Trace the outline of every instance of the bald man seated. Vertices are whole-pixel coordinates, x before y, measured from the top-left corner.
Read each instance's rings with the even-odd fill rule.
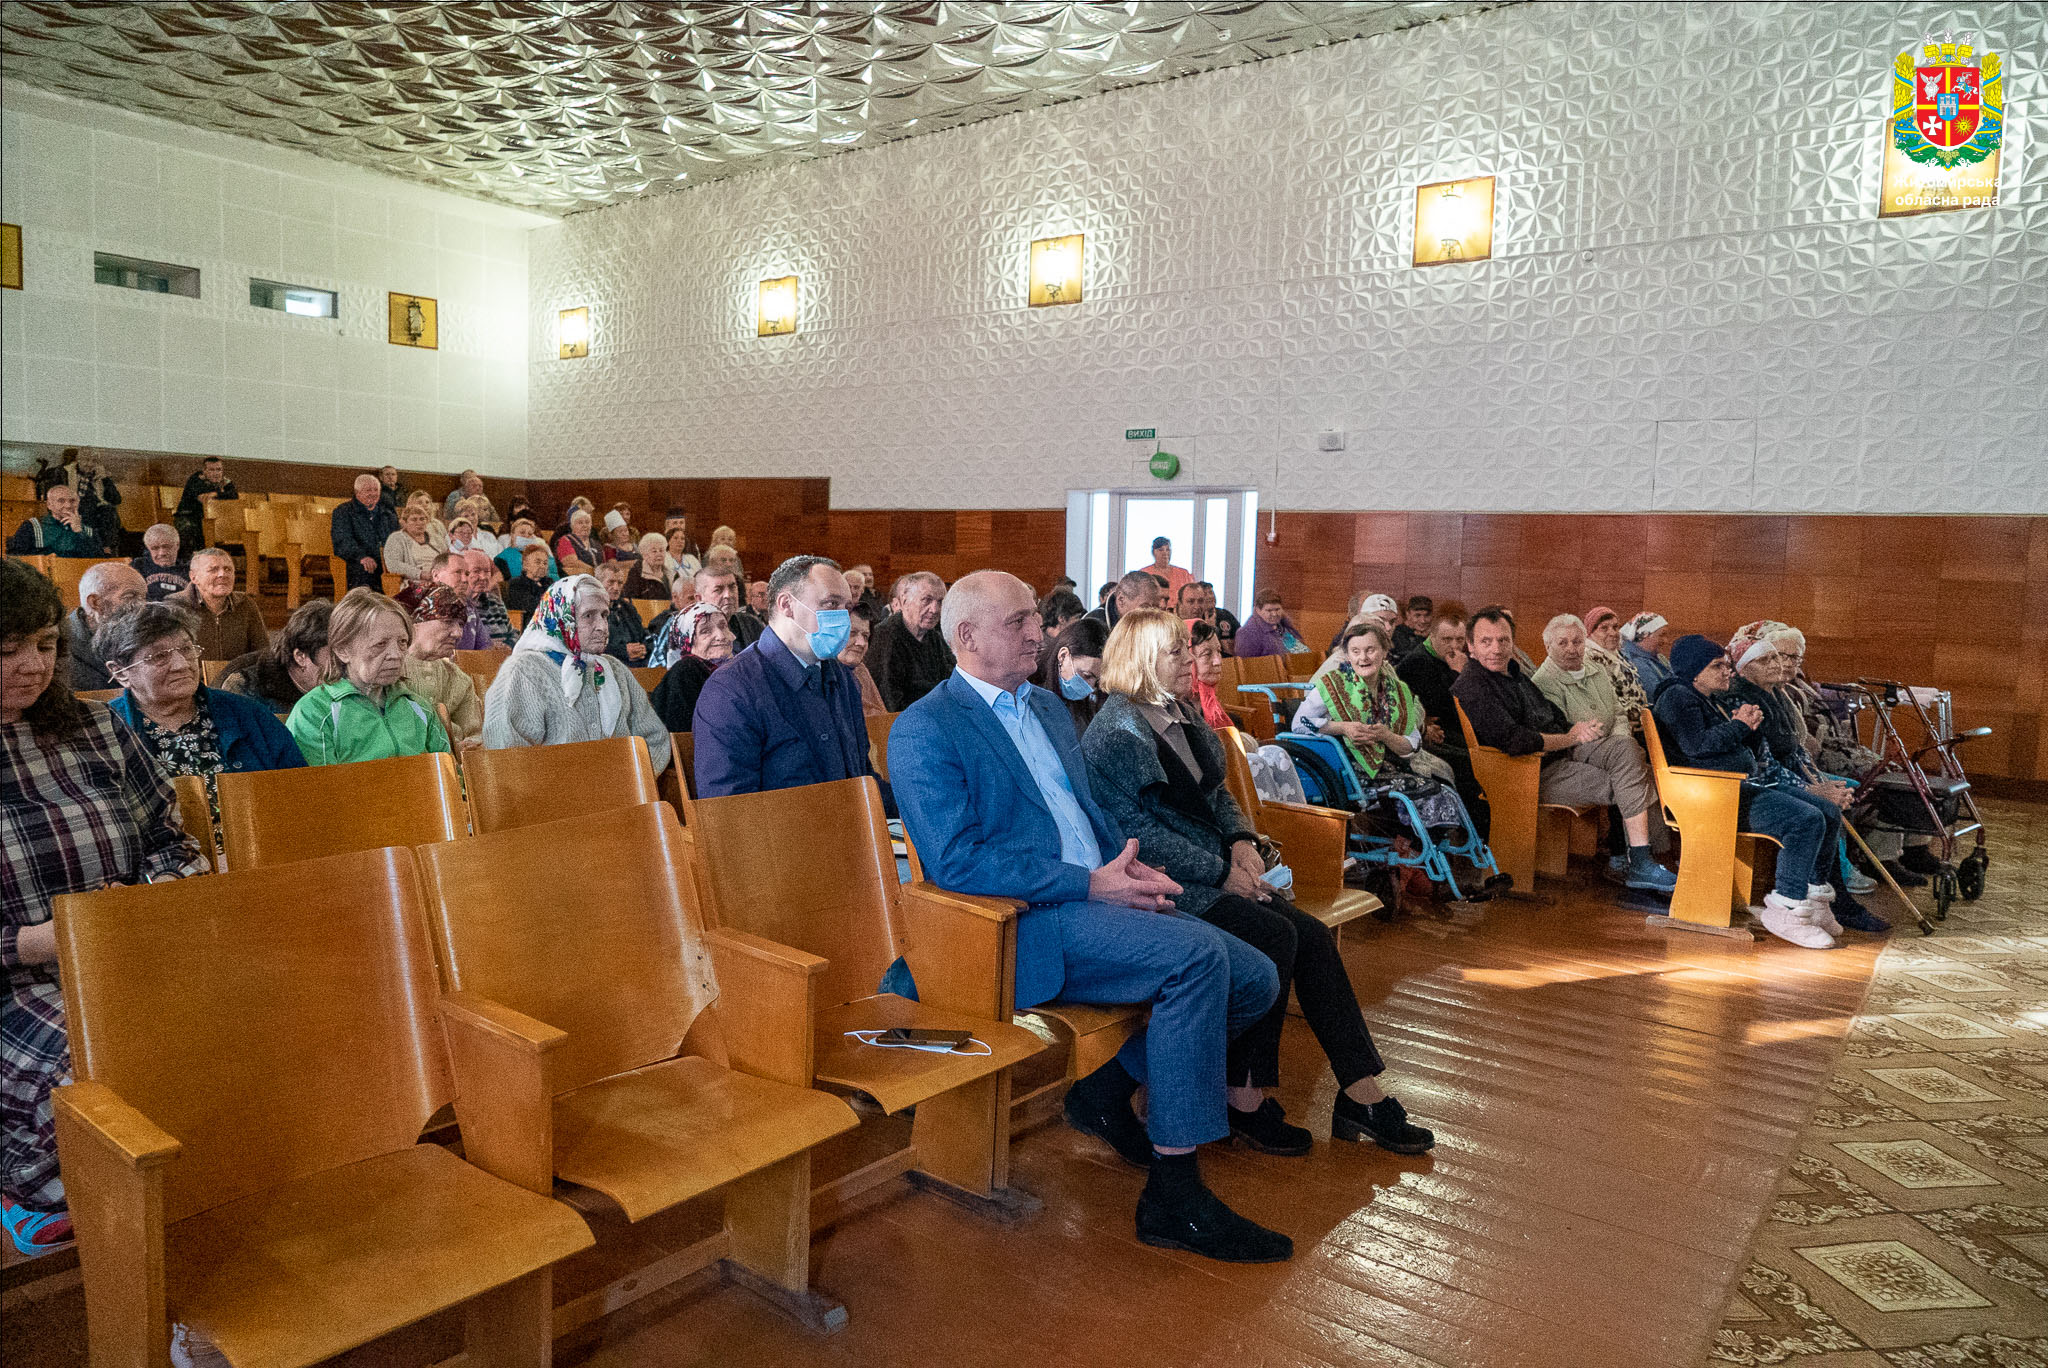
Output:
[[[144,602],[149,588],[143,576],[130,565],[109,561],[89,566],[79,581],[80,608],[74,610],[63,620],[62,629],[69,643],[70,681],[73,691],[97,691],[117,688],[102,657],[93,649],[93,640],[102,622],[127,608]]]
[[[355,477],[352,500],[335,508],[331,516],[331,538],[335,553],[345,564],[347,589],[362,587],[381,589],[383,548],[390,535],[400,529],[396,514],[382,502],[383,486],[377,475],[366,472]]]
[[[1022,1010],[1055,998],[1098,1004],[1148,1003],[1151,1018],[1110,1063],[1072,1086],[1065,1102],[1068,1123],[1109,1143],[1127,1161],[1150,1170],[1135,1216],[1140,1241],[1232,1262],[1278,1262],[1291,1257],[1292,1241],[1237,1214],[1205,1187],[1194,1147],[1226,1138],[1225,1044],[1265,1015],[1278,994],[1273,962],[1243,941],[1172,908],[1179,886],[1136,859],[1136,848],[1093,800],[1069,713],[1060,699],[1028,682],[1038,666],[1043,629],[1033,594],[1025,583],[1002,571],[981,571],[957,581],[945,598],[940,626],[958,662],[952,675],[900,715],[889,736],[889,769],[902,819],[931,882],[949,891],[1015,899],[1027,904],[1017,923],[1015,1007]],[[1138,1122],[1131,1101],[1140,1085],[1148,1087],[1148,1121]]]

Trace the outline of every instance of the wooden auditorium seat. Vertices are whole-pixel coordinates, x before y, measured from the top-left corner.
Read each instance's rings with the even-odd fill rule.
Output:
[[[205,685],[210,688],[217,686],[220,679],[224,677],[233,661],[202,661],[202,672]]]
[[[586,1225],[570,1207],[495,1177],[438,1145],[417,1143],[424,1123],[455,1096],[415,861],[409,850],[381,849],[334,856],[291,869],[263,869],[61,897],[55,908],[74,1082],[53,1093],[59,1152],[80,1249],[90,1361],[99,1368],[168,1368],[173,1322],[195,1330],[237,1368],[292,1368],[325,1360],[444,1309],[467,1303],[466,1363],[539,1367],[550,1360],[551,1264],[593,1244]]]
[[[1351,815],[1340,810],[1262,799],[1255,788],[1249,762],[1235,728],[1219,731],[1226,767],[1226,786],[1256,830],[1278,844],[1294,880],[1290,902],[1334,931],[1349,921],[1379,910],[1383,905],[1377,895],[1344,882]]]
[[[457,1081],[455,1106],[467,1156],[486,1170],[539,1194],[557,1180],[605,1195],[634,1223],[696,1198],[724,1193],[724,1239],[692,1246],[699,1258],[663,1258],[657,1275],[641,1270],[557,1309],[558,1335],[721,1259],[729,1275],[815,1330],[844,1324],[844,1307],[809,1290],[810,1148],[859,1125],[846,1102],[810,1088],[811,1033],[806,1004],[784,992],[749,992],[757,973],[723,973],[728,959],[772,961],[795,982],[817,974],[817,962],[730,930],[705,934],[694,907],[681,828],[667,804],[652,802],[419,849],[431,924],[447,988],[442,1010]],[[530,890],[560,882],[565,858],[575,861],[573,946],[566,954],[560,909],[530,899]]]
[[[508,647],[491,647],[472,650],[455,650],[452,657],[457,666],[470,676],[476,686],[479,699],[485,698],[495,677],[513,651]]]
[[[452,757],[444,752],[294,769],[221,774],[217,782],[225,856],[229,869],[242,870],[300,861],[343,852],[450,840],[468,834],[467,815]]]
[[[1537,873],[1560,879],[1567,874],[1575,824],[1595,816],[1597,808],[1540,802],[1541,753],[1510,757],[1505,751],[1479,744],[1461,702],[1454,700],[1461,729],[1469,751],[1472,767],[1492,813],[1488,841],[1501,871],[1511,876],[1516,892],[1533,893]]]
[[[1322,664],[1324,657],[1313,651],[1291,653],[1283,657],[1285,672],[1284,679],[1292,681],[1307,681]]]
[[[668,600],[634,599],[630,601],[637,612],[643,627],[650,625],[656,617],[669,609],[671,605]]]
[[[665,667],[635,666],[630,668],[635,679],[641,686],[643,691],[651,695],[660,684],[667,671]]]
[[[39,558],[44,572],[56,586],[66,612],[80,608],[80,583],[84,575],[92,566],[100,564],[128,564],[126,558],[100,558],[50,556]]]
[[[176,775],[171,780],[177,802],[180,824],[184,831],[198,841],[211,867],[220,863],[211,810],[202,779],[195,775]]]
[[[658,795],[675,810],[680,820],[687,825],[690,821],[694,798],[694,739],[692,732],[671,732],[671,763],[657,778]]]
[[[1779,842],[1766,834],[1743,831],[1738,823],[1742,774],[1670,765],[1652,712],[1645,708],[1641,712],[1644,746],[1670,826],[1681,833],[1680,861],[1669,916],[1651,914],[1646,920],[1651,925],[1719,933],[1752,940],[1752,932],[1734,924],[1733,913],[1751,905],[1757,841]]]
[[[346,592],[346,567],[342,559],[335,553],[331,537],[331,508],[321,510],[316,499],[307,507],[292,506],[286,517],[284,535],[300,577],[306,573],[309,563],[315,568],[324,568],[330,578],[330,596],[338,601]]]
[[[900,712],[886,712],[866,716],[865,723],[870,742],[870,760],[876,774],[884,781],[888,781],[887,748],[889,734]]]
[[[1012,1022],[1016,906],[943,895],[926,887],[900,884],[876,782],[866,777],[777,791],[696,800],[690,823],[708,922],[761,940],[760,954],[718,966],[723,983],[785,998],[816,1023],[811,1071],[819,1085],[866,1095],[891,1116],[915,1106],[910,1145],[819,1188],[817,1215],[829,1216],[856,1194],[907,1170],[918,1184],[986,1214],[1010,1220],[1038,1209],[1039,1201],[1009,1184],[1010,1067],[1047,1048],[1035,1034]],[[845,1034],[894,1027],[964,1029],[990,1048],[988,1054],[935,1053],[871,1046]],[[881,979],[899,953],[909,958],[922,1001],[877,992]],[[781,946],[816,958],[800,975]]]
[[[569,743],[470,751],[464,765],[472,828],[478,835],[552,822],[570,810],[587,813],[656,802],[660,796],[645,739],[635,735]]]

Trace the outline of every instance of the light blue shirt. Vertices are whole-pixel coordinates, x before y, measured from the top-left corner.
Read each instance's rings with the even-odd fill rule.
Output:
[[[956,672],[991,708],[1022,757],[1061,835],[1061,861],[1092,871],[1103,865],[1103,858],[1090,821],[1074,795],[1068,775],[1053,744],[1026,700],[1034,686],[1027,682],[1010,694],[956,666]]]

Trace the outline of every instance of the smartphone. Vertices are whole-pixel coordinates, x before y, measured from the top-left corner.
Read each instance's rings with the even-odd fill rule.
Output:
[[[967,1031],[897,1027],[885,1030],[877,1038],[877,1043],[885,1045],[943,1045],[958,1049],[968,1044],[973,1040],[971,1032]]]

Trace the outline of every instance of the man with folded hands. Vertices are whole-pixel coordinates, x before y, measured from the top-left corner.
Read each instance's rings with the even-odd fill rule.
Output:
[[[1038,667],[1043,626],[1031,589],[1015,576],[990,569],[961,578],[945,596],[940,627],[958,662],[954,673],[900,715],[889,735],[889,769],[906,830],[932,883],[953,892],[1018,899],[1027,904],[1017,921],[1015,1005],[1022,1010],[1055,998],[1102,1004],[1149,1003],[1150,1020],[1109,1063],[1071,1087],[1065,1104],[1068,1123],[1109,1143],[1127,1161],[1150,1171],[1135,1214],[1140,1241],[1232,1262],[1277,1262],[1292,1257],[1292,1240],[1240,1216],[1204,1185],[1195,1147],[1229,1136],[1225,1097],[1226,1043],[1264,1016],[1278,994],[1273,962],[1241,940],[1172,908],[1180,886],[1145,864],[1093,799],[1070,717],[1060,699],[1028,682]],[[1139,1085],[1148,1087],[1147,1120],[1140,1123],[1130,1104]]]

